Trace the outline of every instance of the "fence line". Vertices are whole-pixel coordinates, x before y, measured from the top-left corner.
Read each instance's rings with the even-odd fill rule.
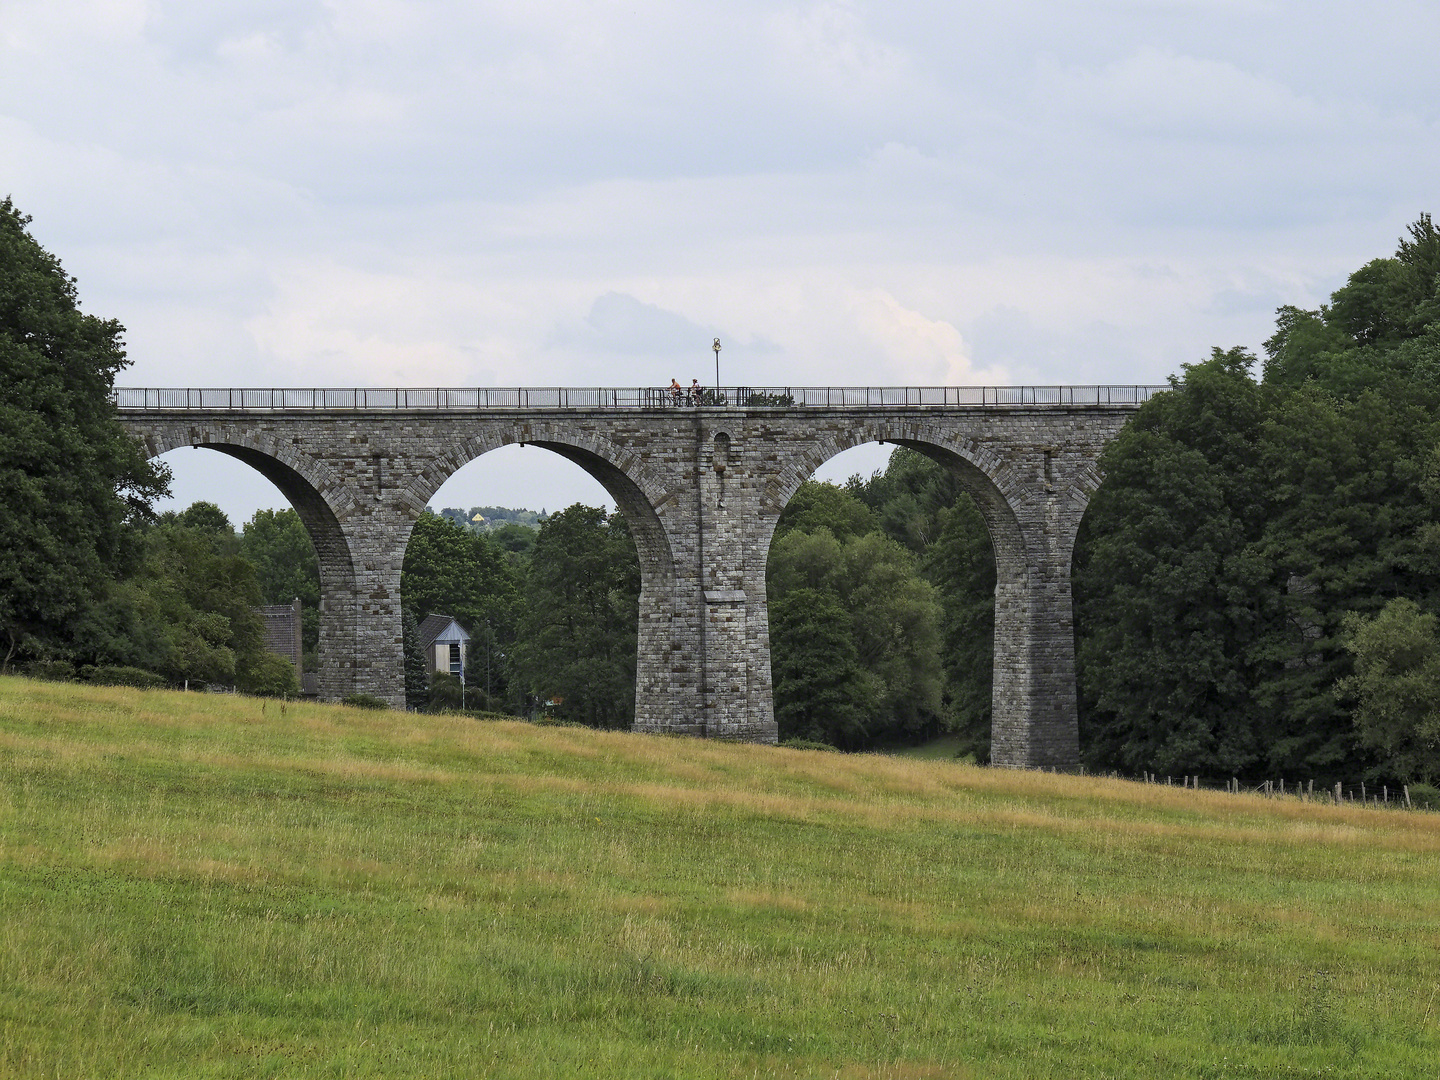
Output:
[[[1203,783],[1198,775],[1178,776],[1163,776],[1148,771],[1141,774],[1139,782],[1196,789],[1221,790],[1231,794],[1258,794],[1275,798],[1291,797],[1307,801],[1322,801],[1340,805],[1358,805],[1379,808],[1413,809],[1408,783],[1393,787],[1386,784],[1370,787],[1363,781],[1348,787],[1339,781],[1330,786],[1322,784],[1318,792],[1313,779],[1288,785],[1285,779],[1263,781],[1246,787],[1235,777],[1225,781],[1222,788],[1211,782]]]
[[[552,409],[656,410],[670,408],[742,407],[749,408],[999,407],[1138,406],[1169,386],[1055,386],[905,387],[733,387],[704,389],[697,395],[661,387],[615,388],[524,387],[516,388],[113,388],[112,399],[120,410],[290,411],[458,411]]]

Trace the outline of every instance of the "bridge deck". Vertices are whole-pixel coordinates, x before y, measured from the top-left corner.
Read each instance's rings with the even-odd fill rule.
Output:
[[[112,396],[121,410],[288,411],[463,411],[509,409],[598,409],[649,410],[696,407],[688,390],[677,395],[663,387],[615,388],[536,387],[532,388],[151,388],[116,387]],[[856,408],[1108,406],[1137,407],[1168,385],[1078,386],[799,387],[727,387],[703,390],[699,407],[790,408],[801,407]]]

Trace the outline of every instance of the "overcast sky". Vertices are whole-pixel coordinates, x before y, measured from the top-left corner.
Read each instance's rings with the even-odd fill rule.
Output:
[[[721,382],[756,385],[1155,383],[1219,346],[1261,347],[1281,303],[1315,307],[1368,259],[1391,254],[1406,225],[1435,205],[1440,165],[1440,4],[1381,0],[1362,3],[1193,0],[879,2],[408,0],[0,0],[0,190],[34,218],[30,231],[77,278],[84,310],[125,324],[131,366],[117,381],[132,386],[648,385],[715,377],[711,339],[722,338]],[[439,503],[560,507],[605,496],[575,468],[535,449],[476,462],[440,492]],[[242,467],[206,450],[171,453],[179,501],[215,500],[238,522],[281,497]]]

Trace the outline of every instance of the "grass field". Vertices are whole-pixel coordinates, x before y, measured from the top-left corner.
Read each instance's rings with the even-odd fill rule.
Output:
[[[947,761],[833,754],[210,696],[67,686],[0,677],[0,1076],[89,1077],[1167,1077],[1434,1077],[1440,1070],[1440,815],[1327,806],[1076,777],[992,771]]]

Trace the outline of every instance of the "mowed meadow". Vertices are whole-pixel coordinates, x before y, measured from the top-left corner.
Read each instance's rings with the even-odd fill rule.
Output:
[[[872,755],[856,756],[241,698],[40,683],[0,677],[0,1076],[89,1077],[1292,1077],[1433,1077],[1440,1065],[1440,814],[1334,806]]]

